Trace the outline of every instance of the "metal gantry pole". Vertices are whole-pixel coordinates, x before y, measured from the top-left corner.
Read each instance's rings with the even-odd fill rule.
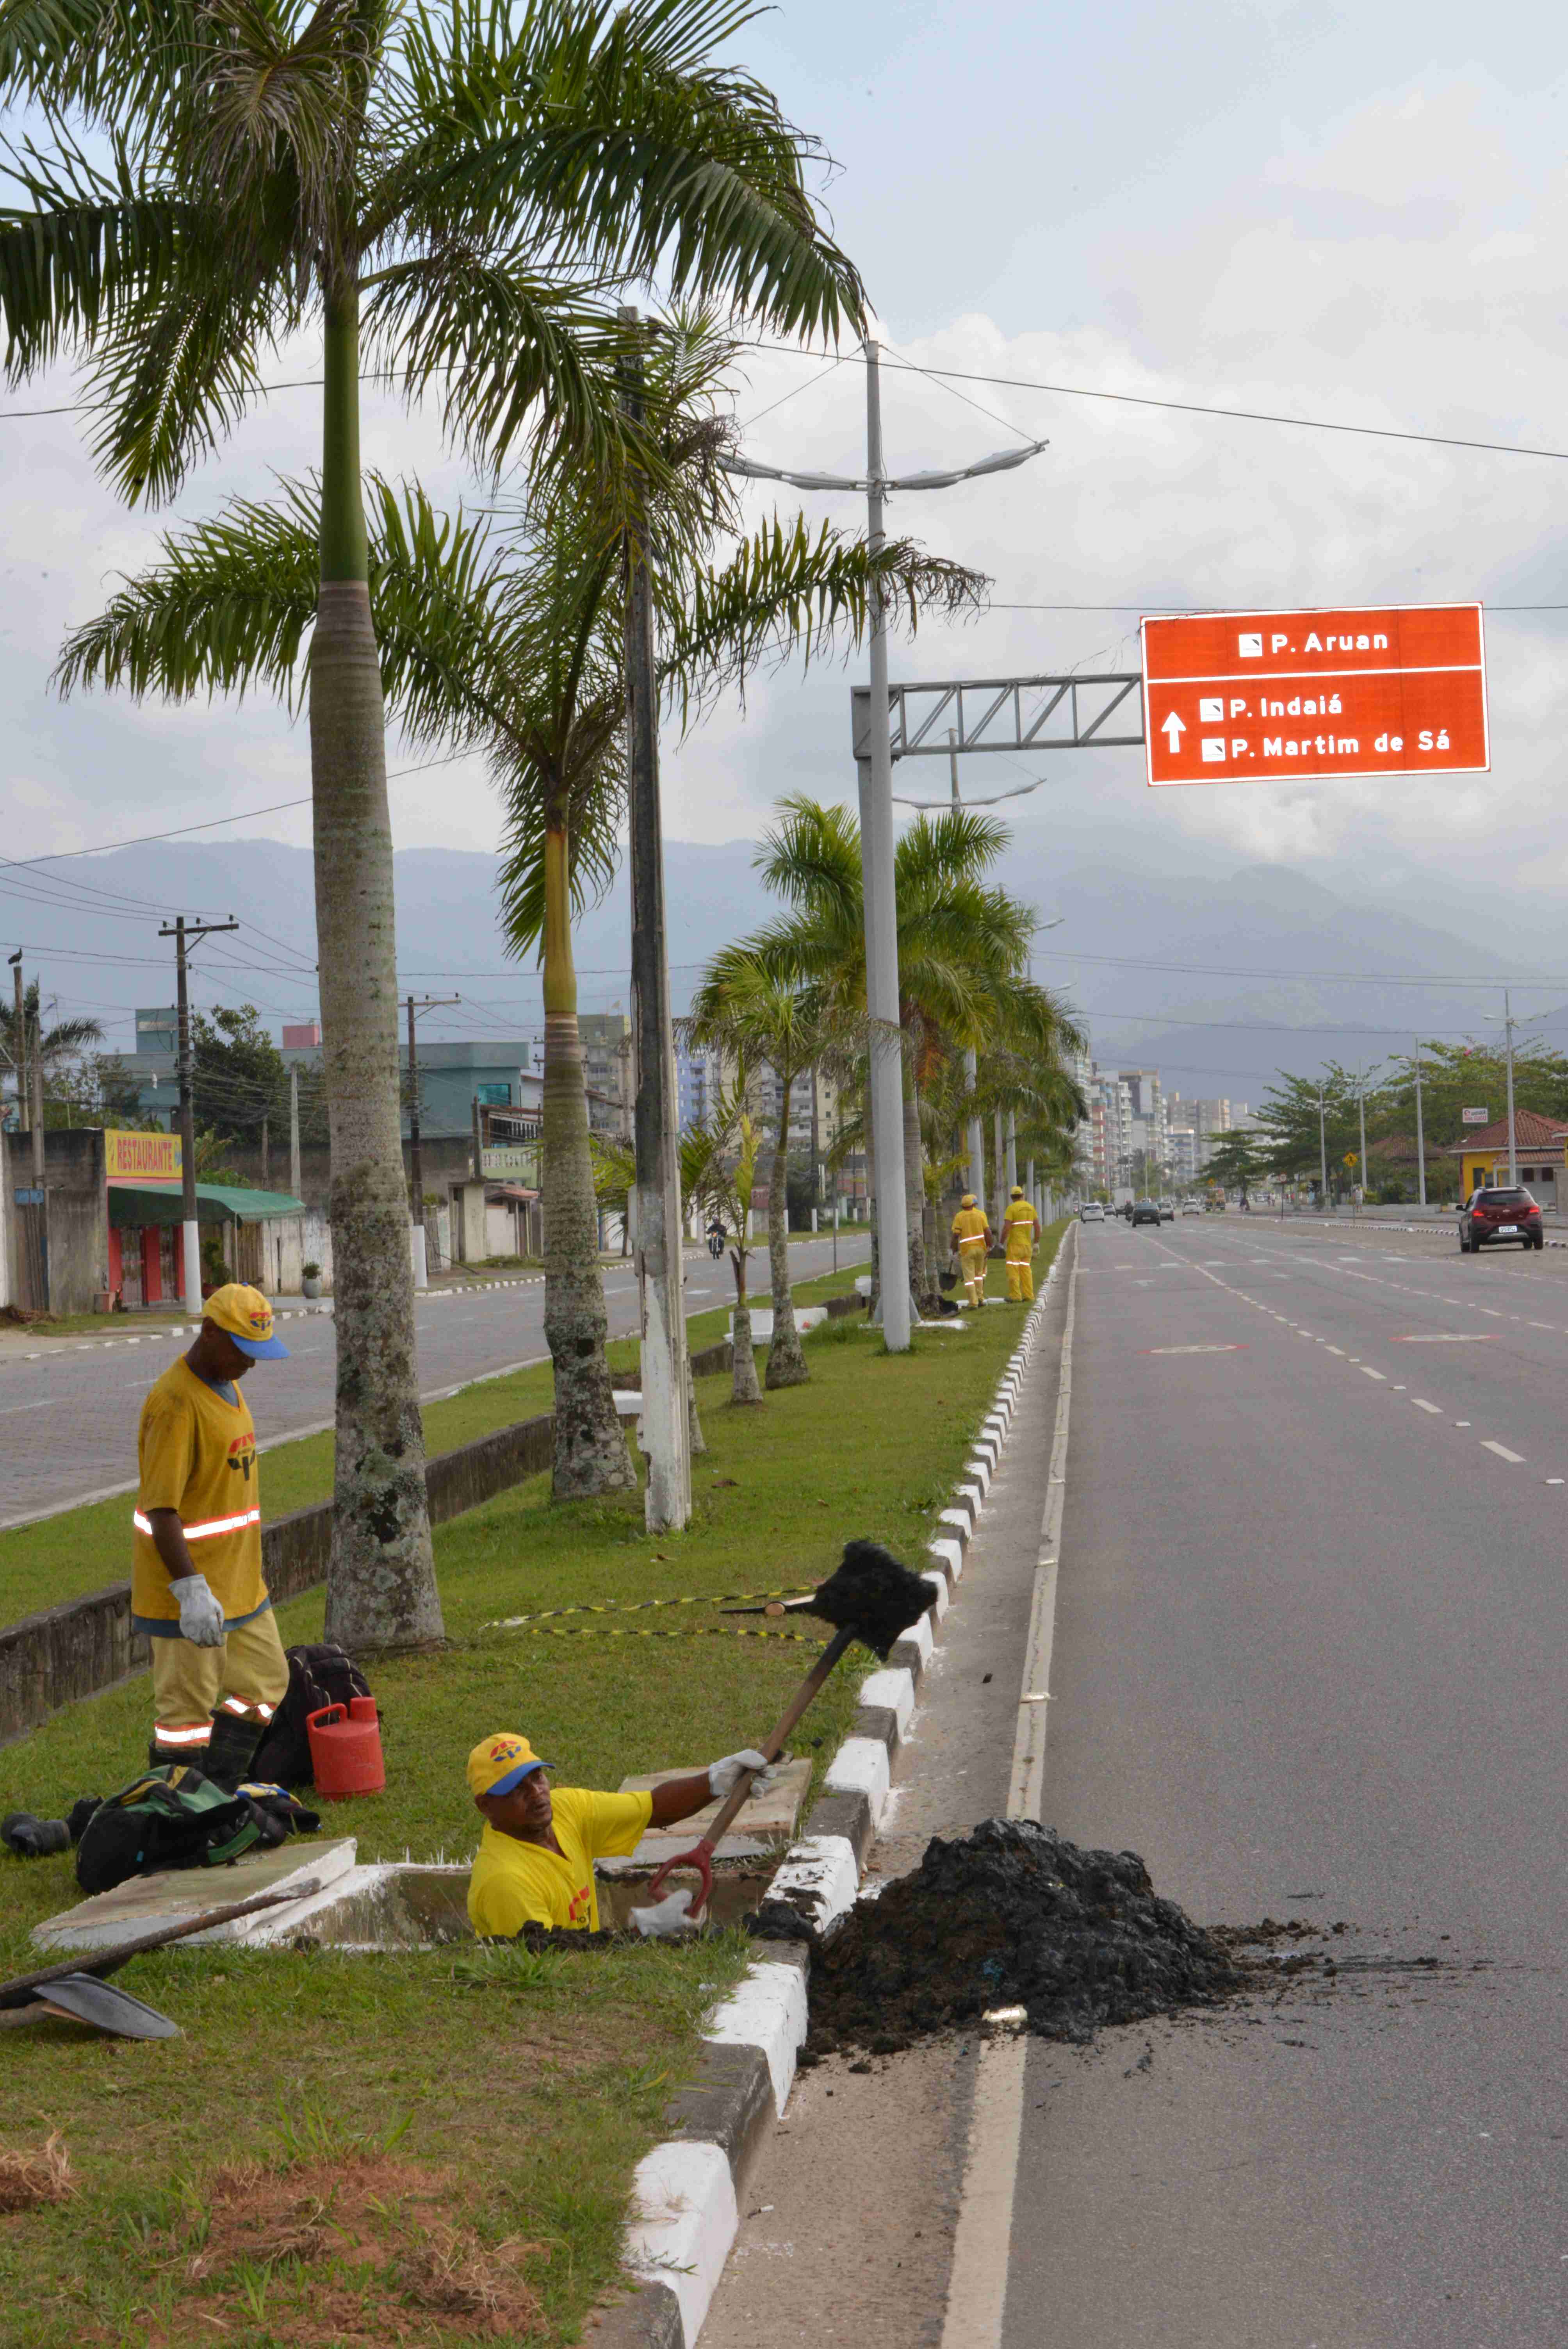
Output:
[[[908,1350],[912,1338],[905,1184],[902,1050],[901,1046],[886,616],[879,585],[873,581],[871,594],[869,758],[858,761],[871,1070],[872,1122],[875,1160],[879,1292],[884,1340],[889,1351]],[[867,390],[868,548],[873,558],[884,544],[884,481],[878,347],[869,336],[864,343]]]
[[[976,1110],[973,1110],[967,1123],[968,1166],[968,1187],[983,1208],[985,1203],[985,1143],[983,1121]],[[948,729],[947,736],[949,749],[951,797],[954,808],[961,805],[959,786],[956,729]],[[975,1090],[977,1076],[977,1055],[974,1049],[965,1049],[964,1059],[967,1086],[972,1099]]]
[[[1509,989],[1505,988],[1505,1009],[1504,1021],[1506,1046],[1508,1145],[1509,1156],[1509,1181],[1511,1187],[1518,1185],[1518,1166],[1515,1120],[1513,1027]]]
[[[644,1519],[650,1533],[683,1528],[691,1516],[691,1464],[679,1175],[678,1112],[669,996],[658,761],[658,696],[649,565],[654,557],[645,532],[632,527],[624,535],[627,769],[633,911],[632,970],[635,1092],[634,1124],[635,1170],[634,1240],[641,1296],[640,1350],[644,1433],[649,1465]],[[643,411],[643,367],[640,354],[627,367],[625,405],[635,419]],[[621,310],[622,325],[637,325],[635,309]]]
[[[1428,1205],[1424,1153],[1424,1135],[1419,1040],[1418,1035],[1415,1040],[1415,1050],[1412,1062],[1414,1074],[1418,1177],[1418,1199],[1420,1206],[1425,1209]]]

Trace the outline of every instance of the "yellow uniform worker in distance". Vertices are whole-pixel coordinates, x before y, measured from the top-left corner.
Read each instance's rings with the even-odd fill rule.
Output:
[[[467,1909],[476,1934],[482,1938],[513,1938],[530,1922],[558,1930],[598,1930],[599,1918],[593,1861],[602,1857],[630,1857],[648,1827],[672,1825],[731,1795],[745,1771],[754,1771],[748,1797],[765,1792],[776,1775],[759,1750],[747,1749],[723,1757],[705,1770],[665,1782],[650,1791],[620,1793],[550,1786],[550,1764],[536,1755],[527,1738],[511,1732],[490,1734],[472,1749],[466,1766],[469,1790],[486,1823],[470,1877]],[[645,1938],[671,1938],[690,1929],[691,1889],[683,1887],[653,1906],[631,1911],[635,1929]]]
[[[972,1192],[965,1192],[951,1226],[952,1241],[959,1255],[968,1305],[977,1308],[981,1304],[985,1281],[986,1257],[992,1243],[992,1233],[987,1216]]]
[[[1022,1186],[1014,1185],[1004,1217],[1007,1292],[1009,1301],[1031,1301],[1034,1296],[1031,1259],[1040,1234],[1040,1224],[1033,1207],[1026,1202]]]

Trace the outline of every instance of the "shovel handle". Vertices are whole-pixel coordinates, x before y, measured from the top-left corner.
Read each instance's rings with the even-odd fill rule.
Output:
[[[706,1904],[712,1889],[712,1858],[717,1845],[748,1799],[755,1773],[745,1770],[703,1839],[687,1852],[674,1857],[661,1864],[646,1888],[650,1899],[655,1897],[666,1876],[680,1867],[695,1868],[703,1876],[703,1892],[694,1915]],[[777,1758],[789,1733],[820,1690],[840,1659],[858,1636],[855,1626],[839,1629],[793,1696],[760,1749],[769,1762]]]

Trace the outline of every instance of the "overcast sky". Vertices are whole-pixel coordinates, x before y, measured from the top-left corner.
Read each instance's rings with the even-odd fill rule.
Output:
[[[1138,612],[1180,605],[1487,599],[1495,777],[1402,783],[1253,784],[1148,794],[1138,753],[973,763],[993,788],[1047,776],[1014,819],[1034,843],[1078,837],[1146,864],[1170,855],[1287,861],[1342,885],[1460,893],[1490,878],[1545,903],[1568,888],[1557,798],[1567,699],[1563,613],[1501,608],[1568,603],[1563,560],[1568,465],[1151,411],[1002,385],[936,386],[906,365],[1568,449],[1562,254],[1568,243],[1568,17],[1541,4],[1503,11],[1387,0],[1374,9],[1110,0],[1093,11],[791,0],[746,35],[739,52],[836,159],[829,197],[839,234],[863,268],[887,338],[887,455],[895,471],[966,460],[1027,436],[1052,445],[1023,472],[894,505],[892,522],[994,577],[992,613],[895,651],[893,675],[995,675],[1087,663],[1135,667]],[[97,483],[74,418],[12,419],[0,509],[0,688],[9,718],[0,761],[8,855],[36,855],[299,800],[309,788],[305,737],[264,706],[167,711],[96,697],[59,709],[46,683],[64,626],[91,614],[113,574],[148,558],[160,517],[126,514]],[[665,754],[666,831],[697,842],[751,838],[781,790],[852,792],[845,671],[773,678]],[[854,467],[863,451],[863,370],[755,350],[736,401],[754,455],[818,468]],[[188,485],[176,512],[190,518],[312,460],[318,425],[314,392],[283,391]],[[478,765],[392,782],[397,844],[490,847],[497,821]],[[366,457],[455,498],[466,484],[442,451],[438,424],[372,401]],[[292,842],[308,837],[301,808],[239,828]],[[62,378],[0,397],[9,411],[70,396]],[[853,501],[811,498],[808,511],[853,523]],[[1007,605],[1125,605],[1120,611],[1008,610]]]

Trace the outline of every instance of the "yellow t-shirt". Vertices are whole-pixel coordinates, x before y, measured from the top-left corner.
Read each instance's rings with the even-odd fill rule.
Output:
[[[1036,1219],[1034,1211],[1026,1200],[1009,1202],[1004,1219],[1006,1240],[1006,1254],[1008,1260],[1016,1262],[1026,1260],[1033,1252]]]
[[[169,1575],[151,1538],[148,1511],[173,1507],[180,1516],[193,1563],[211,1588],[230,1623],[257,1613],[268,1601],[263,1571],[257,1463],[253,1424],[241,1388],[232,1404],[195,1374],[181,1358],[158,1380],[144,1402],[139,1431],[139,1481],[134,1519],[132,1613],[143,1624],[178,1623],[179,1609]]]
[[[954,1216],[952,1226],[952,1236],[954,1242],[961,1247],[966,1242],[984,1240],[988,1227],[988,1220],[983,1210],[977,1208],[959,1209]]]
[[[553,1789],[552,1827],[562,1853],[500,1832],[487,1822],[470,1876],[467,1909],[477,1936],[514,1937],[529,1920],[557,1929],[598,1930],[599,1916],[593,1861],[597,1857],[629,1857],[650,1825],[653,1797],[648,1792],[609,1793],[573,1788]]]

